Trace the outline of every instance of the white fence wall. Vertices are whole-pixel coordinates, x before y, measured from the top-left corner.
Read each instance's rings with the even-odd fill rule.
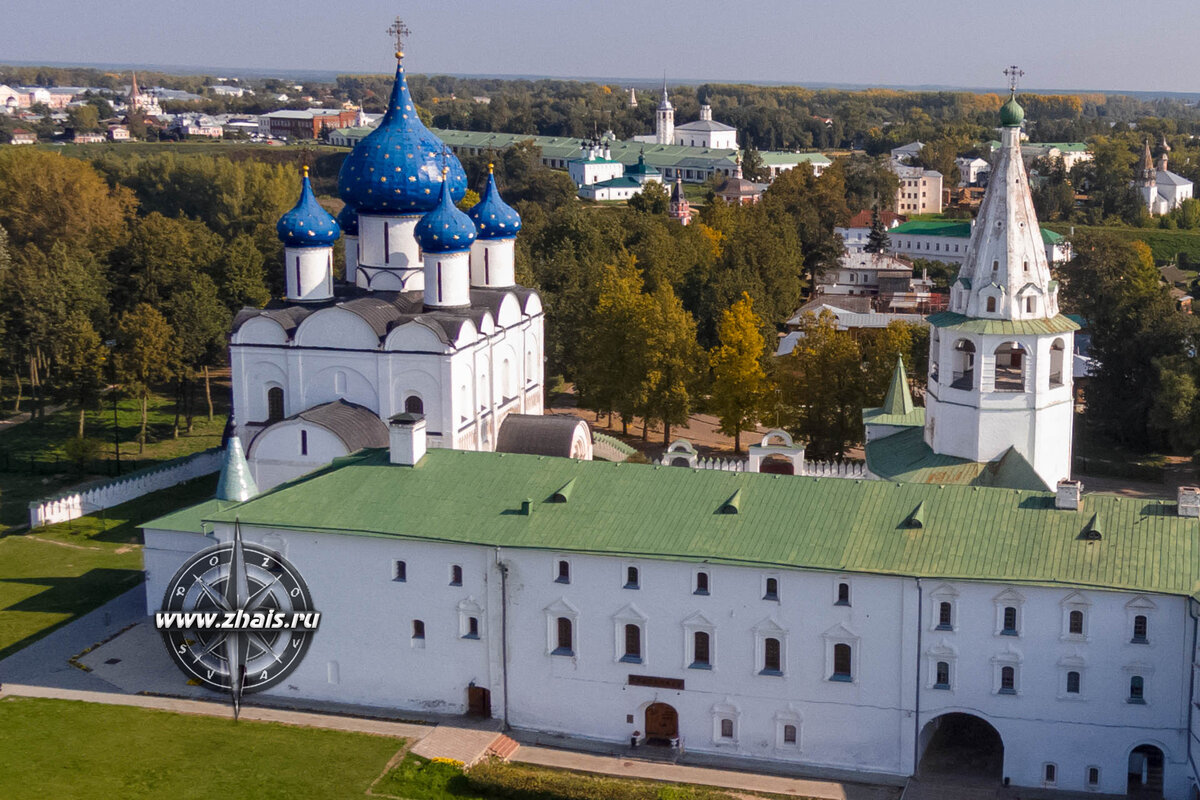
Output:
[[[804,476],[861,479],[869,479],[865,463],[849,461],[815,461],[803,460],[801,469],[797,474]],[[734,459],[706,458],[696,458],[693,468],[731,472],[750,472],[747,460]],[[671,466],[674,459],[683,458],[685,454],[668,452],[662,456],[658,463],[665,466]]]
[[[64,492],[29,504],[29,519],[31,528],[70,520],[127,502],[143,495],[179,484],[221,470],[223,448],[213,448],[195,454],[131,473],[125,476],[77,490]]]
[[[622,462],[635,452],[635,449],[612,437],[598,432],[593,431],[593,455],[595,459],[613,462]]]

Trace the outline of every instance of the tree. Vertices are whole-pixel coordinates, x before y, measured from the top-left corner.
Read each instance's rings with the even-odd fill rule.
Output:
[[[872,405],[881,402],[888,389],[898,357],[903,359],[910,375],[917,376],[925,373],[916,371],[916,361],[914,357],[914,332],[924,327],[901,321],[893,321],[884,328],[866,333],[861,342],[864,358],[864,395],[866,403]]]
[[[75,406],[78,411],[77,439],[84,439],[86,411],[98,405],[104,382],[103,371],[106,359],[105,350],[97,333],[86,315],[76,310],[67,315],[63,329],[59,331],[55,343],[54,393],[59,400]]]
[[[670,199],[666,189],[660,182],[652,181],[644,185],[641,191],[631,197],[628,201],[629,208],[642,213],[654,215],[664,215],[668,210]]]
[[[849,332],[837,330],[834,316],[826,310],[819,318],[807,313],[800,324],[801,335],[792,353],[780,360],[781,384],[788,415],[787,429],[795,436],[808,442],[808,449],[818,458],[842,457],[850,445],[861,440],[863,397],[861,363],[861,351]]]
[[[172,330],[161,313],[146,303],[140,303],[132,309],[122,314],[117,324],[116,353],[117,371],[126,391],[140,399],[141,421],[138,437],[139,453],[144,452],[147,436],[148,404],[152,383],[168,380],[176,366],[175,342]]]
[[[230,311],[235,312],[247,306],[261,308],[271,299],[266,284],[265,260],[252,237],[247,234],[240,234],[223,249],[215,264],[215,272],[220,298]]]
[[[890,238],[880,216],[878,204],[873,209],[871,223],[867,243],[863,248],[865,252],[876,254],[886,252],[890,247]]]
[[[196,273],[211,274],[221,250],[221,239],[202,222],[192,219],[166,217],[156,211],[134,222],[129,240],[113,253],[114,305],[119,309],[128,309],[142,302],[158,307],[176,292],[184,289]]]
[[[183,386],[188,434],[193,430],[190,385],[197,372],[203,373],[208,416],[210,422],[213,417],[209,368],[223,361],[227,334],[231,320],[230,312],[219,300],[216,286],[208,276],[201,274],[193,277],[186,287],[174,293],[164,306],[166,319],[175,333]]]
[[[762,181],[767,177],[760,153],[751,142],[742,152],[741,168],[743,178],[750,181]]]
[[[1170,440],[1172,420],[1180,418],[1177,399],[1187,397],[1187,383],[1178,379],[1180,365],[1187,364],[1194,371],[1198,339],[1197,319],[1178,312],[1166,287],[1162,285],[1148,247],[1143,242],[1127,242],[1108,234],[1081,234],[1073,241],[1075,257],[1060,273],[1065,301],[1086,319],[1091,330],[1091,352],[1097,363],[1085,392],[1088,419],[1116,442],[1145,451]],[[1174,399],[1161,401],[1172,408],[1159,404],[1157,413],[1151,414],[1165,388]]]
[[[725,311],[718,327],[719,346],[713,348],[709,357],[713,378],[708,407],[719,419],[722,434],[734,436],[735,453],[741,453],[740,438],[742,431],[754,431],[761,414],[763,403],[772,391],[762,364],[765,351],[765,340],[762,334],[762,321],[754,314],[751,296],[743,292],[742,299]]]
[[[648,329],[643,329],[646,353],[642,360],[650,367],[645,374],[644,406],[641,410],[644,422],[643,439],[651,421],[662,422],[664,427],[664,444],[670,444],[671,425],[683,425],[689,419],[699,380],[699,367],[703,353],[697,341],[695,320],[683,307],[669,285],[660,285],[652,295],[650,307],[652,312],[647,320]]]
[[[99,116],[96,106],[89,104],[70,106],[67,110],[68,126],[78,132],[95,132],[100,129]]]

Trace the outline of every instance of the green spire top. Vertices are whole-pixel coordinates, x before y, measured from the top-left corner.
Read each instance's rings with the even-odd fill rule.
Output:
[[[1014,89],[1011,94],[1009,100],[1002,106],[1000,111],[1001,125],[1005,127],[1019,127],[1022,123],[1024,119],[1024,111],[1021,105],[1017,102]]]
[[[220,500],[243,502],[252,498],[260,493],[252,475],[239,438],[232,435],[227,442],[215,497]]]
[[[914,411],[914,404],[910,392],[902,357],[898,356],[896,365],[888,391],[881,410],[882,414],[895,415],[906,415]]]

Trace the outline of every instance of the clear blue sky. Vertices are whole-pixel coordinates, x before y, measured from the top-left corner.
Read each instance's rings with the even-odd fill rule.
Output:
[[[721,0],[421,0],[414,2],[311,0],[6,0],[0,35],[0,60],[195,65],[253,68],[382,72],[392,68],[386,26],[399,13],[413,31],[407,49],[410,71],[650,78],[664,73],[673,78],[904,85],[1003,86],[1002,66],[1016,62],[1027,72],[1026,86],[1057,89],[1200,91],[1200,3],[1196,0],[989,0]]]

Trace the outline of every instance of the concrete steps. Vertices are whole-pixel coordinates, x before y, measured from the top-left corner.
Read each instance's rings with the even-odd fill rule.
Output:
[[[496,757],[507,762],[520,747],[520,744],[506,735],[500,733],[489,746],[486,752],[487,756]]]

